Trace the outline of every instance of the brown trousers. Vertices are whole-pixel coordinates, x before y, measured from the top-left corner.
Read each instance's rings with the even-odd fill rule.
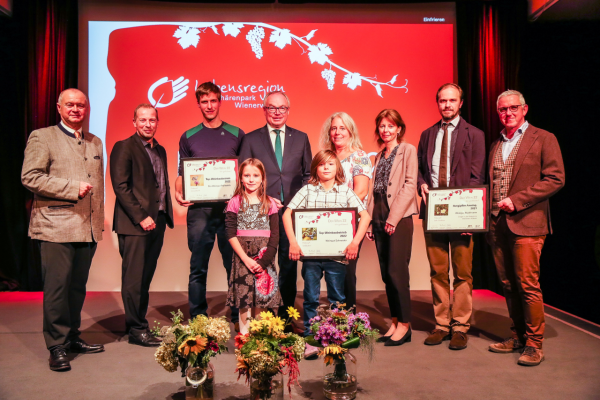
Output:
[[[430,271],[436,328],[446,331],[454,330],[466,333],[470,326],[470,319],[472,311],[472,265],[473,243],[472,236],[458,233],[425,233],[426,250],[430,264]],[[453,287],[453,305],[450,307],[450,289],[449,274],[450,250],[454,278]]]
[[[511,329],[515,337],[529,346],[542,348],[543,337],[545,326],[544,307],[542,293],[539,282],[540,270],[540,257],[546,236],[518,236],[511,232],[507,225],[505,213],[501,212],[498,217],[492,217],[488,239],[493,252],[496,268],[503,287],[504,294],[512,324]]]

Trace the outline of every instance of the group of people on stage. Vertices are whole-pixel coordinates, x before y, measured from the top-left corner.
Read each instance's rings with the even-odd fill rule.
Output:
[[[209,81],[198,86],[195,93],[203,122],[182,134],[179,144],[179,158],[239,157],[238,180],[234,196],[228,202],[192,203],[183,198],[182,163],[175,184],[175,200],[187,209],[188,246],[190,250],[189,303],[191,317],[207,313],[206,286],[209,260],[216,238],[229,282],[227,301],[236,331],[248,333],[249,317],[263,309],[276,309],[281,316],[296,300],[297,262],[303,255],[292,226],[292,209],[354,207],[360,218],[355,237],[344,251],[345,260],[307,259],[302,264],[304,319],[304,334],[309,335],[309,320],[317,314],[322,276],[326,280],[328,300],[356,307],[356,267],[363,239],[374,240],[389,305],[391,324],[379,340],[389,347],[412,341],[409,272],[413,235],[413,215],[424,217],[428,189],[490,184],[491,220],[488,236],[512,321],[513,336],[488,348],[496,353],[522,352],[519,365],[538,365],[543,359],[544,312],[539,280],[539,261],[546,234],[551,233],[549,198],[564,185],[564,166],[556,136],[525,121],[528,107],[522,94],[512,89],[498,95],[497,111],[504,128],[486,156],[484,133],[459,116],[464,94],[458,84],[442,84],[435,97],[441,120],[423,132],[417,148],[403,140],[407,128],[399,111],[386,108],[375,117],[374,133],[381,150],[372,161],[362,147],[356,124],[346,112],[336,112],[326,119],[321,132],[321,150],[313,157],[307,134],[287,125],[291,103],[286,93],[278,91],[266,94],[263,110],[267,125],[248,133],[223,121],[220,114],[221,96],[220,87]],[[104,170],[102,141],[81,128],[89,109],[86,95],[77,89],[65,89],[58,98],[59,125],[32,131],[26,146],[21,182],[34,193],[29,235],[39,243],[44,279],[44,335],[50,354],[50,370],[70,370],[67,352],[91,353],[103,351],[103,345],[89,344],[80,338],[81,315],[90,265],[104,226]],[[122,293],[129,344],[158,347],[160,340],[151,333],[146,318],[150,288],[167,226],[173,229],[173,210],[165,150],[155,139],[159,123],[158,110],[149,104],[140,104],[133,113],[134,135],[116,143],[110,155],[110,177],[116,197],[113,224],[122,258]],[[425,345],[438,345],[448,339],[450,350],[466,349],[472,309],[472,265],[473,239],[471,233],[424,233],[429,262],[436,327],[425,339]],[[305,358],[316,357],[317,349],[307,344]],[[449,275],[450,262],[454,276],[452,300]]]

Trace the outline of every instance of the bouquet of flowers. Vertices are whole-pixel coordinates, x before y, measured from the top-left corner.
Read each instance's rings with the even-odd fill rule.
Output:
[[[363,312],[353,313],[353,309],[347,310],[343,309],[344,304],[337,304],[335,305],[321,305],[317,310],[318,315],[310,320],[312,335],[306,338],[307,343],[323,348],[318,355],[324,356],[325,363],[329,365],[336,359],[344,359],[344,354],[350,349],[359,347],[367,352],[371,361],[374,353],[374,344],[378,336],[378,330],[371,328],[370,322],[368,314]]]
[[[298,311],[292,307],[288,307],[289,318],[287,322],[279,317],[275,317],[271,312],[261,312],[259,318],[251,319],[249,333],[244,335],[240,333],[235,337],[235,341],[238,379],[242,376],[246,376],[246,382],[251,378],[258,381],[257,387],[264,388],[265,393],[259,395],[260,399],[270,397],[269,383],[276,374],[289,375],[288,388],[291,398],[291,387],[294,382],[299,385],[298,379],[300,372],[298,362],[302,360],[305,348],[305,340],[296,334],[283,332],[285,326],[290,323],[292,318],[297,320],[300,316]]]
[[[187,368],[198,367],[206,368],[211,358],[227,350],[226,344],[231,335],[229,324],[224,317],[212,318],[203,315],[199,315],[185,325],[183,323],[183,313],[179,310],[172,313],[171,326],[165,326],[161,328],[155,328],[154,333],[163,339],[155,354],[156,361],[167,371],[174,372],[180,367],[184,377]]]

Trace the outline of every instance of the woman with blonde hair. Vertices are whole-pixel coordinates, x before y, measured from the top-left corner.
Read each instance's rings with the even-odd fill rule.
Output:
[[[340,162],[345,176],[344,184],[354,191],[361,201],[365,204],[369,186],[369,182],[372,176],[372,165],[367,153],[363,150],[356,125],[352,118],[346,112],[336,112],[327,118],[321,130],[321,149],[333,151]],[[356,274],[357,258],[351,261],[347,268],[344,290],[347,308],[354,307],[356,303]]]

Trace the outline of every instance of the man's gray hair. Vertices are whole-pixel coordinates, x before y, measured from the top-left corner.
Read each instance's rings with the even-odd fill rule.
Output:
[[[73,90],[78,91],[83,94],[86,100],[86,105],[90,104],[89,103],[89,101],[87,95],[80,90],[76,88],[69,88],[60,92],[57,103],[60,105],[62,104],[62,100],[63,94],[67,91]]]
[[[514,90],[510,90],[510,89],[500,94],[497,99],[497,105],[498,107],[499,100],[503,97],[514,95],[517,95],[522,106],[526,104],[524,97],[521,92]]]
[[[288,97],[283,91],[278,90],[276,91],[272,91],[266,94],[265,98],[263,102],[263,107],[266,107],[269,96],[276,94],[280,94],[284,96],[286,98],[288,106],[289,109],[290,105],[290,101]]]

